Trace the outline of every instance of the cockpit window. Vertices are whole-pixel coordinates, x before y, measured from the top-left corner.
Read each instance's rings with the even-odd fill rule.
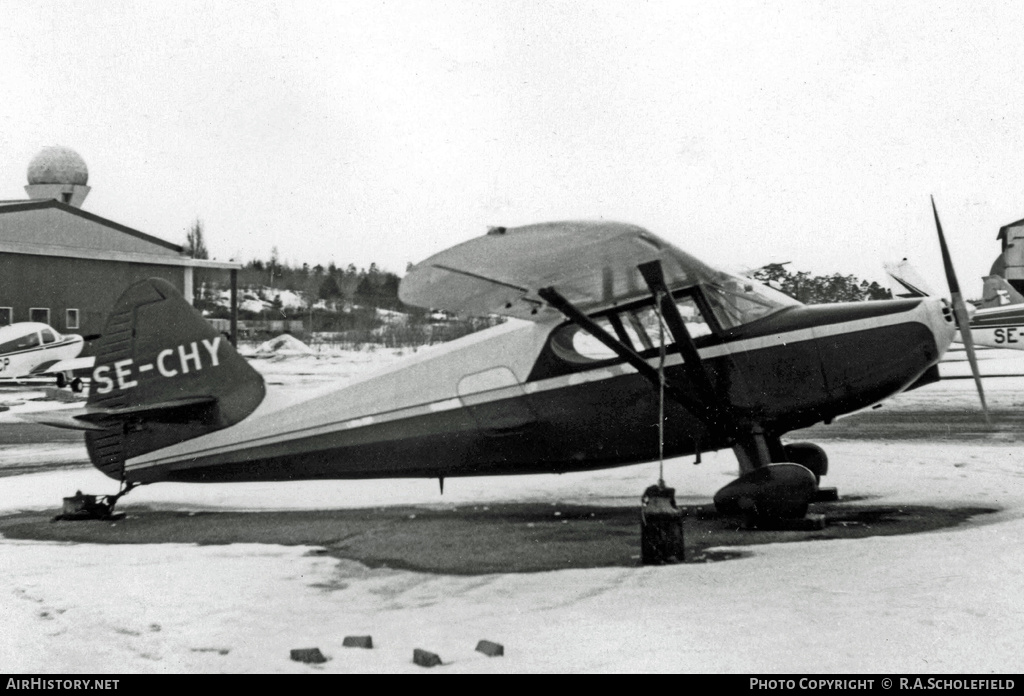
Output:
[[[712,329],[698,306],[693,296],[688,295],[676,299],[676,305],[692,339],[707,335],[712,334]]]
[[[719,272],[712,277],[705,276],[699,284],[673,291],[673,298],[687,332],[697,348],[701,349],[727,341],[736,327],[758,320],[802,303],[756,281]],[[652,297],[592,314],[590,318],[618,343],[626,346],[648,361],[657,360],[663,342],[673,365],[685,359],[685,352],[676,344],[668,322],[657,314]],[[568,322],[553,330],[548,343],[549,352],[538,364],[534,374],[548,376],[567,374],[624,361],[621,356],[576,324]]]
[[[609,312],[591,318],[606,332],[638,353],[660,349],[661,345],[672,346],[674,339],[663,317],[659,317],[652,301],[650,304]],[[616,353],[576,324],[567,324],[557,331],[552,338],[551,345],[555,353],[564,360],[577,363],[587,363],[614,359],[618,357]],[[692,295],[687,294],[676,298],[676,305],[692,339],[711,334],[712,330]]]
[[[56,338],[52,330],[48,329],[42,329],[41,331],[42,339],[44,344],[48,344],[56,342]]]
[[[645,342],[645,348],[650,347],[660,347],[666,339],[665,337],[670,335],[663,321],[658,315],[653,306],[647,306],[628,312],[635,317],[640,330],[647,339]]]
[[[727,330],[762,318],[788,307],[801,304],[800,302],[755,280],[722,273],[714,282],[703,285],[702,288],[710,306],[722,328]]]
[[[646,350],[655,347],[649,336],[649,335],[636,311],[626,311],[620,314],[620,319],[624,327],[624,331],[629,339],[630,345],[636,350]]]
[[[38,346],[40,344],[38,334],[39,333],[34,332],[21,336],[15,339],[10,340],[0,344],[0,353],[14,352]]]
[[[556,333],[552,340],[552,347],[556,353],[560,357],[571,362],[586,363],[608,360],[616,357],[616,353],[609,348],[596,338],[575,324],[568,324]],[[611,335],[615,335],[612,326],[607,318],[595,318],[596,323]]]
[[[641,351],[660,347],[664,341],[667,346],[673,342],[673,337],[663,317],[659,316],[653,304],[619,313],[633,330],[630,336],[631,340],[634,336],[640,341],[632,340],[634,350]],[[676,306],[691,338],[696,338],[711,334],[712,330],[696,303],[694,296],[687,295],[675,298]]]

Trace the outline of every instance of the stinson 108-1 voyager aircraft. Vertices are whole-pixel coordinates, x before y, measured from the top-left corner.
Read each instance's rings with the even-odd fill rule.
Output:
[[[100,339],[86,408],[51,424],[84,429],[92,463],[127,490],[133,485],[165,481],[206,482],[488,475],[578,471],[658,460],[660,446],[667,458],[732,447],[740,463],[740,477],[716,494],[719,511],[774,518],[802,518],[828,465],[822,449],[807,443],[785,444],[783,434],[860,409],[904,390],[939,379],[936,365],[956,332],[953,309],[939,297],[808,307],[755,281],[716,270],[638,226],[610,222],[563,222],[497,229],[432,257],[412,268],[399,289],[404,303],[473,315],[502,314],[514,320],[421,353],[382,372],[299,402],[276,396],[244,358],[164,281],[148,280],[130,287],[116,303]]]

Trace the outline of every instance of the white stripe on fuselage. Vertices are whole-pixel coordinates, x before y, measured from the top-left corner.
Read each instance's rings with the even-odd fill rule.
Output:
[[[976,311],[971,318],[971,332],[973,341],[976,345],[1017,350],[1024,350],[1024,305],[1008,305],[1007,306],[983,308]],[[958,331],[954,338],[956,342],[963,343],[961,335]]]
[[[285,406],[268,398],[248,418],[231,427],[130,459],[126,465],[128,470],[139,470],[161,465],[190,464],[191,460],[267,446],[461,408],[457,385],[462,377],[506,362],[520,382],[526,378],[556,323],[523,325],[485,338],[480,333],[466,338],[478,338],[470,343],[455,342],[417,360],[415,364],[394,366],[387,371],[344,386],[328,394]],[[908,311],[750,338],[699,349],[701,359],[759,350],[914,321],[926,325],[936,333],[939,313],[928,313],[926,300]],[[635,373],[635,368],[622,364],[489,390],[474,395],[474,405],[529,394],[535,394]],[[435,391],[425,396],[430,400],[401,405],[400,398],[417,391]],[[665,363],[669,367],[683,363],[680,354],[669,355]],[[379,407],[373,413],[358,412],[361,402]],[[945,324],[947,346],[953,330]],[[390,407],[379,408],[390,397]],[[939,341],[940,355],[947,347]],[[657,357],[647,361],[656,367]],[[317,425],[305,425],[312,420],[320,421]]]

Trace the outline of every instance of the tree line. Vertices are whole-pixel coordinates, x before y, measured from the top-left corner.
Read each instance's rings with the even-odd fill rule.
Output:
[[[368,268],[358,268],[351,263],[343,267],[331,262],[326,265],[303,263],[296,265],[282,261],[275,246],[267,259],[252,258],[238,272],[239,296],[268,301],[270,308],[262,312],[240,311],[240,319],[303,319],[311,331],[370,331],[385,322],[376,310],[381,309],[401,312],[408,315],[407,325],[420,325],[430,322],[428,310],[404,305],[397,296],[401,277],[372,263]],[[753,277],[807,304],[891,299],[891,292],[877,283],[842,274],[814,275],[807,271],[788,271],[783,264],[769,264],[752,273]],[[218,301],[222,291],[228,288],[228,277],[224,271],[197,269],[195,273],[195,305],[211,316],[228,316],[229,310]],[[186,233],[185,253],[194,258],[208,258],[203,223],[197,219]],[[279,296],[284,290],[300,295],[304,303],[301,307],[286,307]],[[467,331],[492,323],[475,320],[467,323]]]
[[[752,274],[755,279],[767,284],[806,304],[817,304],[892,299],[891,291],[874,282],[859,279],[853,275],[832,274],[828,275],[814,275],[806,271],[791,272],[786,269],[784,264],[767,264]]]
[[[307,309],[322,302],[324,308],[333,310],[348,309],[355,305],[400,311],[409,311],[398,299],[399,275],[382,270],[374,262],[367,268],[357,268],[353,263],[342,269],[332,261],[328,265],[303,263],[297,266],[281,261],[276,246],[268,259],[253,258],[238,271],[238,285],[240,289],[248,289],[259,293],[260,299],[269,300],[283,310],[279,299],[263,297],[276,291],[290,291],[304,298]],[[223,272],[200,269],[196,271],[197,301],[213,300],[214,295],[228,285]],[[209,257],[205,239],[205,229],[202,221],[197,218],[186,232],[184,254],[192,258],[205,259]]]

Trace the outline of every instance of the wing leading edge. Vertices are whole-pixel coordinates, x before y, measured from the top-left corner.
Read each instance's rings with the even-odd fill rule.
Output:
[[[641,264],[660,259],[665,272],[666,283],[673,287],[715,278],[719,272],[640,227],[623,223],[574,221],[538,224],[514,228],[493,228],[487,234],[441,252],[414,266],[402,281],[398,296],[407,304],[472,315],[496,314],[536,321],[560,317],[560,313],[546,304],[537,293],[543,288],[554,287],[568,300],[585,312],[650,295],[650,291],[637,268]]]

